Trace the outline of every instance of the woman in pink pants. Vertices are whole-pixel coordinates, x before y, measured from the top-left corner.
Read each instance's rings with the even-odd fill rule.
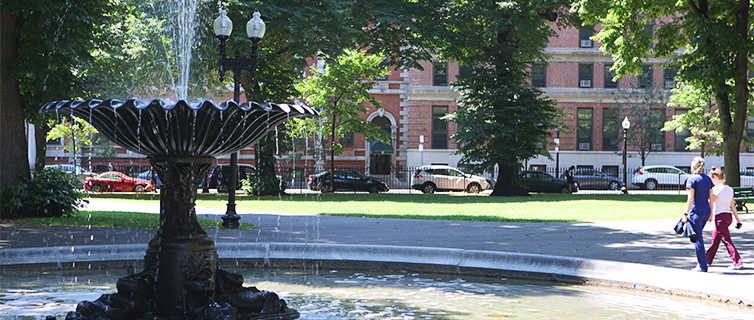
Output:
[[[725,245],[730,256],[734,263],[728,269],[737,270],[743,269],[743,264],[741,258],[732,241],[728,227],[732,224],[732,214],[739,226],[740,222],[733,197],[734,192],[731,187],[725,185],[724,173],[719,169],[713,166],[709,174],[714,185],[710,197],[710,201],[712,204],[712,212],[714,215],[715,225],[715,229],[712,234],[712,241],[706,253],[708,265],[712,263],[721,240]]]

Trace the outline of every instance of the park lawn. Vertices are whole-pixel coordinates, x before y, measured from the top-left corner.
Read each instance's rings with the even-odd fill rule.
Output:
[[[277,196],[248,196],[240,195],[236,196],[237,212],[261,212],[371,217],[452,220],[494,221],[505,222],[568,222],[591,221],[648,220],[680,217],[684,209],[686,197],[685,193],[656,195],[644,194],[535,194],[530,197],[491,197],[486,195],[452,194],[374,194],[338,193],[336,194],[300,194]],[[196,203],[197,213],[201,214],[201,208],[222,209],[226,208],[227,199],[224,195],[210,194],[199,194]],[[118,202],[159,204],[159,195],[148,200],[143,197],[138,199],[118,198],[109,200]]]
[[[122,227],[126,228],[155,229],[159,226],[159,215],[147,213],[135,212],[101,211],[81,210],[72,216],[68,217],[38,218],[31,218],[3,221],[5,223],[9,223],[21,225],[52,225],[85,226]],[[204,218],[198,218],[199,223],[203,229],[208,230],[221,229],[222,220]],[[241,229],[255,229],[256,226],[241,221]]]

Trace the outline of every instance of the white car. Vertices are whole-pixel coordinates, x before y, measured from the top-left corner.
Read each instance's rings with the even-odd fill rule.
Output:
[[[465,191],[471,193],[478,193],[483,190],[491,188],[493,186],[483,177],[464,173],[458,169],[450,166],[434,165],[429,166],[424,166],[417,168],[411,180],[411,185],[413,189],[419,190],[425,193],[433,193],[436,191]]]
[[[638,186],[642,189],[651,190],[655,190],[662,186],[667,187],[671,187],[674,189],[685,189],[686,180],[692,176],[679,168],[672,166],[667,166],[656,165],[641,167],[635,171],[632,180],[633,184]]]

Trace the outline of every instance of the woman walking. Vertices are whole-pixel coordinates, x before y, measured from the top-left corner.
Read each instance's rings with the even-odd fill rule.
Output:
[[[737,223],[737,228],[740,228],[740,222],[733,197],[734,194],[733,189],[725,184],[725,177],[723,171],[713,166],[709,174],[714,185],[710,199],[715,222],[715,229],[712,234],[712,240],[709,249],[706,253],[707,261],[708,265],[712,263],[721,240],[723,242],[733,262],[729,269],[734,270],[738,270],[743,269],[743,264],[741,258],[734,245],[730,236],[729,227],[734,216]]]
[[[684,215],[682,219],[683,223],[690,222],[697,234],[697,242],[694,243],[697,259],[697,266],[692,271],[707,272],[708,268],[703,239],[702,232],[706,223],[710,216],[711,210],[709,200],[710,192],[713,185],[710,177],[704,174],[704,159],[700,157],[695,157],[692,161],[691,168],[694,175],[686,181],[687,199]]]

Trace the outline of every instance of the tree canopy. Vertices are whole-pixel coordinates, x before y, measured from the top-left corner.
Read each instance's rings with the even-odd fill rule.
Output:
[[[725,175],[731,186],[739,186],[739,157],[749,98],[749,91],[747,75],[749,59],[753,52],[750,0],[722,1],[692,0],[685,1],[665,0],[650,1],[592,0],[580,0],[575,2],[572,8],[585,22],[593,25],[601,24],[602,28],[593,38],[602,43],[601,50],[612,54],[615,61],[613,68],[618,77],[639,71],[643,62],[650,56],[671,58],[665,67],[679,70],[677,80],[707,89],[714,93],[723,141]]]
[[[442,58],[456,61],[471,68],[470,73],[460,75],[454,85],[461,93],[458,110],[445,118],[458,123],[458,132],[451,137],[460,144],[457,153],[463,155],[460,163],[478,171],[491,170],[497,165],[500,172],[492,196],[512,196],[528,194],[518,181],[518,170],[523,162],[538,155],[550,155],[544,147],[552,129],[559,127],[563,112],[555,106],[555,101],[544,97],[542,91],[528,83],[530,64],[536,61],[547,61],[543,50],[550,36],[554,35],[551,23],[558,20],[557,10],[567,3],[563,1],[535,1],[497,2],[477,0],[473,1],[450,1],[441,11],[442,15],[437,21],[443,28],[433,40]]]

